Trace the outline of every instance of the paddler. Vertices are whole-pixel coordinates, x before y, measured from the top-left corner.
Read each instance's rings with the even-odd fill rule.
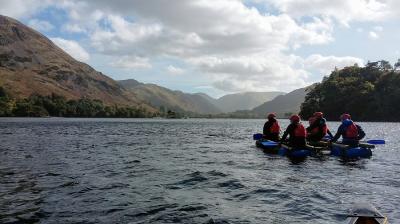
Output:
[[[276,114],[274,113],[269,113],[267,117],[268,120],[265,123],[263,129],[263,137],[264,139],[273,141],[277,142],[279,141],[280,127],[278,122],[276,119]]]
[[[306,130],[303,125],[300,121],[300,116],[298,115],[292,115],[290,118],[290,123],[286,129],[284,133],[280,142],[281,144],[285,142],[288,135],[289,135],[289,137],[288,142],[290,147],[299,148],[305,147],[306,145]]]
[[[339,127],[336,134],[335,135],[331,141],[332,142],[336,142],[342,135],[342,144],[349,145],[353,147],[358,145],[360,140],[365,137],[365,133],[361,127],[353,122],[351,119],[351,115],[346,113],[340,116],[342,123]]]
[[[309,127],[306,128],[307,132],[307,140],[313,142],[318,142],[322,140],[326,135],[327,133],[332,139],[333,137],[332,133],[329,130],[325,119],[322,112],[315,112],[311,118],[309,120]]]

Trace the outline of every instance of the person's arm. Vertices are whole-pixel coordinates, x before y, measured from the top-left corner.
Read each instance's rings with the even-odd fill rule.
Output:
[[[320,125],[320,122],[318,121],[314,121],[316,122],[313,122],[310,126],[306,128],[307,132],[311,132],[311,130],[312,130]]]
[[[361,127],[362,126],[356,125],[358,130],[358,140],[360,140],[364,138],[366,134],[365,133]]]
[[[338,129],[336,134],[335,135],[332,139],[331,142],[335,142],[339,139],[342,134],[343,131],[341,130],[343,129],[341,124]]]
[[[334,137],[332,133],[331,133],[329,129],[327,129],[327,133],[330,137],[332,140]]]
[[[280,143],[283,143],[286,139],[290,131],[290,129],[291,125],[289,125],[285,131],[280,141]]]

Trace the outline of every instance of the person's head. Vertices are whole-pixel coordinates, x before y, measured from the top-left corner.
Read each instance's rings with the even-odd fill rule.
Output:
[[[267,115],[267,119],[270,120],[276,118],[276,114],[274,113],[270,113]]]
[[[308,120],[310,126],[311,125],[315,122],[316,118],[317,117],[312,116],[314,117],[310,117]]]
[[[299,123],[300,121],[300,116],[296,114],[294,116],[293,114],[290,118],[291,123]]]
[[[341,115],[340,118],[341,121],[347,120],[351,120],[351,115],[347,113],[345,113]]]
[[[323,118],[323,113],[321,112],[315,112],[313,115],[314,117],[319,118]]]

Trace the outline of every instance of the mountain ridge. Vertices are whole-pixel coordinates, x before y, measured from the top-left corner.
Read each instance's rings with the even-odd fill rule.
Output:
[[[97,71],[87,64],[78,61],[65,52],[44,35],[12,18],[0,15],[0,85],[4,87],[10,94],[16,98],[25,98],[31,95],[36,94],[45,96],[54,93],[69,99],[77,99],[84,98],[100,100],[107,104],[138,106],[154,111],[154,108],[137,99],[137,98],[119,86],[117,82],[102,73]]]

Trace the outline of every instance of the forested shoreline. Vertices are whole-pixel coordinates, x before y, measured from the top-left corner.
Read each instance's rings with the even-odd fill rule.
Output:
[[[157,116],[157,114],[151,113],[142,108],[138,108],[113,105],[114,106],[104,105],[103,101],[84,98],[77,100],[67,100],[65,97],[54,94],[48,96],[34,95],[24,99],[16,99],[12,97],[0,86],[0,117],[44,117],[48,116],[61,117],[115,117],[138,118],[150,117]]]
[[[307,94],[304,102],[301,107],[300,115],[305,119],[311,116],[314,111],[323,111],[327,120],[338,120],[340,115],[345,112],[351,114],[354,120],[363,121],[391,121],[396,122],[400,121],[400,60],[392,66],[389,62],[383,60],[381,61],[367,63],[365,67],[360,67],[357,65],[346,67],[340,70],[336,69],[331,73],[329,77],[325,77],[321,83],[317,83],[313,89]]]

